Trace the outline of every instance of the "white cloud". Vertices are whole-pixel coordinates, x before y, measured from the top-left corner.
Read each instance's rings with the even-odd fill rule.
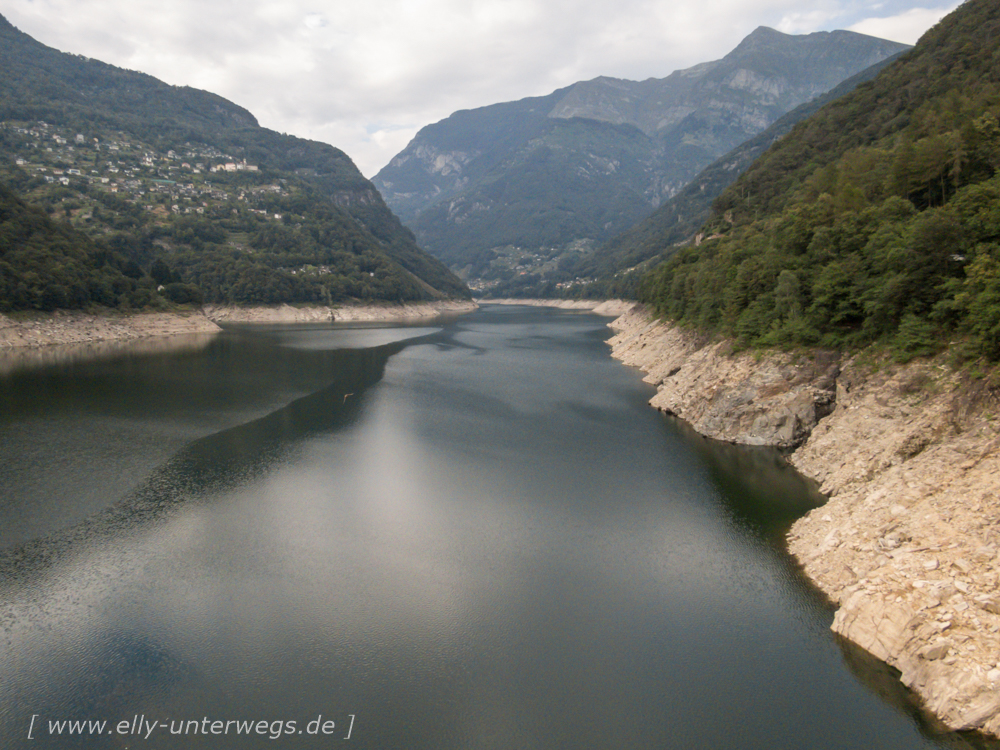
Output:
[[[760,24],[796,33],[847,26],[872,35],[918,34],[946,12],[906,7],[912,0],[887,0],[882,9],[890,18],[870,18],[876,6],[858,0],[752,0],[706,0],[671,4],[657,0],[369,0],[363,4],[324,0],[118,0],[5,0],[2,12],[14,24],[45,44],[151,74],[170,83],[208,89],[248,108],[266,127],[332,143],[348,153],[368,177],[386,164],[421,126],[440,120],[456,110],[549,93],[556,88],[601,75],[638,79],[666,76],[674,70],[721,57]]]
[[[909,44],[915,44],[923,33],[956,8],[960,3],[943,8],[912,8],[902,13],[890,17],[874,18],[867,18],[850,26],[849,30],[864,34]]]

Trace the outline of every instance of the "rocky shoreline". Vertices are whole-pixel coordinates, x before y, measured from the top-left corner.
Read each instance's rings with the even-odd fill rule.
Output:
[[[200,311],[157,313],[125,313],[112,311],[96,314],[64,310],[47,313],[0,315],[0,350],[13,350],[61,345],[85,345],[116,342],[129,342],[147,338],[192,334],[209,334],[221,332],[218,323],[278,323],[399,321],[435,317],[440,315],[465,313],[477,309],[477,303],[461,300],[401,304],[379,304],[293,307],[289,305],[242,307],[207,305]]]
[[[829,502],[796,521],[788,536],[789,548],[811,580],[837,605],[833,629],[900,671],[900,678],[948,728],[1000,736],[1000,597],[996,564],[1000,532],[1000,398],[981,381],[951,370],[943,361],[923,360],[902,365],[865,353],[842,359],[837,353],[732,352],[732,346],[653,319],[638,306],[613,321],[612,356],[643,371],[659,391],[650,404],[687,421],[705,436],[736,443],[777,446],[790,451],[791,464],[818,482]]]
[[[370,304],[323,306],[294,306],[286,304],[270,306],[239,307],[235,306],[207,305],[203,308],[206,316],[213,321],[221,323],[263,323],[268,324],[297,323],[402,321],[435,317],[440,315],[465,313],[479,308],[475,302],[463,300],[443,300],[431,302]]]
[[[101,342],[124,341],[183,334],[205,334],[221,332],[220,327],[199,312],[147,313],[130,314],[111,312],[96,315],[75,311],[58,311],[51,313],[41,313],[13,316],[0,315],[0,349],[33,348],[64,344],[93,344]]]

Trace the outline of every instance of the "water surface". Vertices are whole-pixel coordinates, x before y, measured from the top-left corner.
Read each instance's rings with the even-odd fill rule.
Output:
[[[253,747],[478,748],[904,748],[988,746],[974,737],[935,733],[887,668],[829,634],[831,611],[784,554],[782,536],[792,520],[821,499],[771,451],[740,449],[704,440],[650,409],[640,375],[608,358],[606,318],[532,308],[489,308],[439,325],[235,328],[214,339],[158,352],[119,352],[94,360],[72,358],[40,368],[9,368],[2,377],[0,429],[0,747],[48,747],[248,748]],[[108,720],[100,736],[52,737],[50,721]],[[140,719],[157,724],[147,740],[133,733]],[[255,721],[251,735],[237,734],[237,721]]]

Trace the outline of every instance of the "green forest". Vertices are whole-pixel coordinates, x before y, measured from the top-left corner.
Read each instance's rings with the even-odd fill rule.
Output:
[[[666,254],[690,241],[710,217],[713,201],[771,146],[786,135],[795,125],[816,113],[820,108],[854,90],[859,84],[871,80],[899,55],[894,55],[849,78],[828,92],[797,107],[778,119],[769,127],[710,164],[698,176],[645,219],[602,245],[571,268],[573,276],[597,279],[584,287],[583,293],[589,297],[634,297],[643,275]]]
[[[127,308],[165,307],[170,296],[157,294],[158,283],[135,263],[118,254],[98,246],[64,222],[52,220],[42,209],[28,205],[0,183],[0,311],[25,310],[51,311],[62,308],[77,309],[92,305]]]
[[[970,0],[924,35],[918,45],[874,79],[820,110],[772,147],[713,203],[713,215],[703,229],[705,241],[681,250],[643,279],[639,296],[660,315],[687,325],[732,336],[747,346],[790,346],[859,347],[876,341],[889,345],[901,359],[930,354],[953,342],[956,354],[1000,360],[1000,44],[1000,6],[988,0]]]

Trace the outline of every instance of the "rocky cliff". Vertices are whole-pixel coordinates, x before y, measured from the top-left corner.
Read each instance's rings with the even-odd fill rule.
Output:
[[[645,379],[659,388],[652,405],[683,418],[708,437],[732,442],[794,448],[788,459],[803,473],[817,480],[830,500],[795,523],[788,537],[789,548],[807,574],[838,606],[832,628],[899,670],[901,678],[951,730],[975,729],[1000,737],[1000,599],[995,561],[1000,538],[1000,425],[996,420],[1000,397],[985,381],[954,371],[942,362],[923,360],[901,365],[865,352],[843,359],[831,351],[808,354],[732,352],[730,343],[707,339],[653,319],[638,307],[613,322],[612,355],[647,372]]]

